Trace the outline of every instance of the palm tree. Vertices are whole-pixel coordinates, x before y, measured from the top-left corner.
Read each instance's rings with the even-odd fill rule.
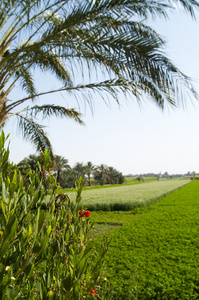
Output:
[[[86,172],[85,167],[83,163],[77,162],[73,168],[73,172],[76,178],[82,177],[84,179]]]
[[[114,184],[119,183],[118,175],[118,171],[114,168],[112,167],[108,167],[107,170],[107,179],[109,184]]]
[[[91,176],[93,172],[96,168],[92,163],[93,162],[88,162],[85,166],[85,172],[88,177],[88,185],[91,186]]]
[[[55,157],[55,168],[57,171],[57,182],[61,183],[60,182],[61,176],[64,170],[66,170],[70,169],[70,166],[68,162],[68,159],[65,158],[61,156],[57,155]]]
[[[82,125],[81,114],[77,109],[63,107],[54,100],[54,104],[50,104],[47,96],[46,103],[42,105],[37,103],[42,96],[62,92],[75,96],[79,102],[83,98],[91,105],[93,92],[98,92],[105,101],[110,95],[119,103],[119,92],[132,95],[140,101],[144,93],[160,107],[164,108],[166,102],[175,105],[183,99],[182,95],[186,95],[185,89],[197,98],[197,94],[191,85],[189,78],[179,71],[163,53],[164,42],[154,30],[141,20],[158,15],[167,17],[169,11],[180,5],[194,18],[194,10],[199,7],[198,0],[166,0],[162,2],[147,0],[48,0],[2,0],[0,14],[0,126],[4,126],[10,117],[17,117],[19,125],[25,138],[33,142],[38,150],[45,148],[52,151],[52,147],[43,126],[37,122],[40,114],[43,118],[53,116],[71,118]],[[60,84],[53,90],[50,85],[45,91],[35,89],[35,70],[42,72],[51,72],[58,80]],[[76,70],[85,73],[86,68],[90,72],[94,70],[99,74],[99,67],[103,69],[105,79],[97,82],[78,82],[75,76]],[[16,99],[10,99],[10,92],[20,87],[26,96],[20,96]]]
[[[108,168],[106,165],[102,164],[98,166],[97,167],[94,173],[94,179],[98,182],[99,182],[100,185],[103,185],[107,183],[107,174],[108,176],[107,172]]]
[[[21,161],[17,164],[18,167],[21,171],[27,169],[27,170],[31,169],[36,171],[38,167],[38,163],[37,162],[39,162],[41,164],[43,164],[43,160],[41,155],[39,156],[35,154],[31,154],[27,157],[26,157]]]

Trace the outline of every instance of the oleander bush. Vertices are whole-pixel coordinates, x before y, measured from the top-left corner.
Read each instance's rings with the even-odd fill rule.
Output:
[[[108,245],[108,241],[104,240],[100,246],[98,252],[93,245],[92,241],[88,241],[88,234],[92,225],[90,221],[90,212],[83,207],[79,212],[79,208],[81,197],[81,181],[77,184],[76,199],[75,203],[71,203],[70,198],[65,194],[58,194],[59,187],[51,173],[51,169],[50,154],[46,151],[43,153],[45,161],[44,166],[38,165],[39,171],[31,171],[23,178],[18,169],[9,163],[9,149],[5,149],[5,143],[7,139],[2,131],[0,137],[0,299],[78,299],[89,299],[98,298],[103,299],[103,294],[105,295],[107,291],[100,289],[100,274],[102,263],[102,259],[107,250]]]

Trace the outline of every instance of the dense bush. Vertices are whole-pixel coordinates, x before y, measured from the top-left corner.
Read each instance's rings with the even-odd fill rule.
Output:
[[[44,165],[42,166],[38,163],[39,172],[30,170],[26,178],[22,177],[18,169],[9,164],[9,150],[5,148],[6,139],[2,130],[0,138],[0,183],[1,187],[0,196],[0,299],[88,299],[101,296],[107,291],[101,291],[99,285],[102,258],[107,250],[107,240],[100,246],[100,250],[97,254],[92,243],[88,241],[88,234],[92,225],[89,220],[90,213],[82,210],[79,212],[78,208],[81,198],[81,184],[77,186],[76,204],[71,204],[69,197],[65,194],[59,195],[56,181],[51,174],[50,154],[44,151]]]

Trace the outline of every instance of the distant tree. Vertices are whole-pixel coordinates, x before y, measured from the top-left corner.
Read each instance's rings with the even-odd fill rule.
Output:
[[[54,167],[57,172],[57,181],[59,184],[64,170],[66,170],[70,168],[70,166],[68,162],[68,159],[65,158],[61,156],[57,155],[55,155]]]
[[[75,187],[76,179],[75,175],[72,170],[71,167],[70,169],[64,170],[63,171],[60,178],[60,184],[62,188],[73,188]]]
[[[25,159],[21,161],[17,164],[17,166],[23,176],[26,175],[27,175],[27,174],[31,168],[29,164],[27,164],[29,163],[25,161]]]
[[[23,172],[24,172],[26,168],[28,170],[29,168],[33,170],[37,170],[38,169],[38,165],[37,161],[38,162],[42,165],[44,161],[42,157],[42,155],[31,154],[27,157],[26,157],[21,161],[17,164],[18,168]]]
[[[98,165],[94,173],[94,179],[101,185],[103,185],[107,183],[107,169],[108,167],[106,165],[102,164],[99,167]]]
[[[85,167],[85,173],[88,177],[88,185],[91,186],[91,176],[93,173],[96,167],[92,164],[93,163],[89,161],[84,167]]]
[[[108,167],[107,170],[107,176],[106,174],[107,179],[107,183],[111,184],[115,184],[119,183],[118,172],[115,168],[111,167]]]
[[[118,172],[118,182],[119,184],[123,184],[125,180],[125,178],[121,172]]]
[[[86,175],[85,165],[83,163],[77,162],[75,166],[72,168],[74,169],[72,169],[76,179],[77,178],[83,177],[82,178],[85,183],[85,173]]]
[[[144,178],[142,176],[138,176],[137,178],[136,176],[136,180],[139,182],[144,182]]]

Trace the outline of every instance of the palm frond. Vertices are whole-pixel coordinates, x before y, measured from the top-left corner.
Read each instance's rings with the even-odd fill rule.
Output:
[[[49,51],[43,51],[40,47],[40,49],[37,48],[37,44],[35,47],[36,50],[35,51],[31,51],[30,55],[34,62],[35,67],[36,66],[38,66],[42,69],[40,70],[46,71],[50,70],[53,74],[55,74],[58,79],[63,82],[64,82],[64,85],[68,86],[72,85],[72,80],[70,75],[68,71],[65,66],[61,60],[58,56]]]
[[[35,87],[33,78],[31,74],[28,69],[27,69],[22,66],[21,66],[15,74],[16,80],[18,80],[19,79],[22,90],[24,90],[30,97],[34,97],[36,93],[36,89]]]
[[[71,119],[73,119],[80,124],[84,125],[84,123],[81,119],[81,113],[72,108],[67,108],[62,106],[54,105],[45,105],[39,106],[37,105],[27,109],[27,113],[28,112],[35,117],[40,113],[42,114],[43,119],[55,115],[53,116],[64,118],[62,117],[67,117]]]
[[[45,150],[45,147],[51,154],[52,157],[53,155],[53,151],[52,146],[49,139],[48,138],[45,131],[44,130],[44,126],[41,125],[37,123],[31,118],[18,114],[16,115],[18,118],[18,125],[22,132],[24,139],[25,139],[31,142],[36,148],[36,150],[40,152]]]

